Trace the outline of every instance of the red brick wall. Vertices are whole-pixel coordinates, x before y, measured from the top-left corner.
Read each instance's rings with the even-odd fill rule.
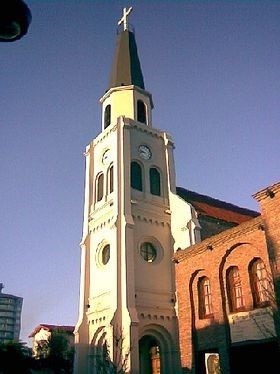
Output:
[[[178,306],[179,328],[179,332],[181,356],[181,362],[183,367],[187,368],[191,371],[194,366],[194,357],[193,350],[204,350],[217,348],[220,352],[225,351],[225,355],[222,359],[223,372],[227,372],[228,358],[226,355],[226,343],[228,338],[227,313],[229,313],[225,283],[226,270],[231,266],[238,266],[240,274],[246,311],[253,309],[253,301],[249,278],[248,267],[252,259],[259,257],[263,260],[268,270],[269,268],[269,262],[264,231],[256,227],[252,231],[242,232],[243,223],[240,227],[240,234],[233,239],[225,236],[225,240],[216,245],[210,250],[205,248],[201,253],[191,255],[176,265],[176,279]],[[204,275],[210,279],[213,308],[214,311],[213,318],[205,319],[199,319],[198,312],[198,295],[197,286],[198,278]],[[187,251],[192,252],[192,246]],[[192,333],[192,327],[195,332],[196,333]],[[228,229],[225,233],[231,232]]]

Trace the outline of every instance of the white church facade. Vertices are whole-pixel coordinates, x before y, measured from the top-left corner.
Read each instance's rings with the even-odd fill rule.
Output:
[[[153,107],[152,95],[145,89],[134,33],[129,29],[126,16],[132,11],[125,9],[120,23],[122,29],[118,34],[109,87],[100,100],[102,107],[102,131],[86,148],[85,193],[83,233],[81,244],[81,271],[79,317],[75,331],[76,356],[75,373],[101,373],[107,366],[114,365],[132,374],[147,374],[159,371],[163,374],[180,372],[179,338],[176,307],[175,266],[172,259],[177,248],[185,248],[200,241],[200,227],[193,207],[177,195],[173,152],[174,146],[172,138],[168,133],[153,127],[151,114]]]

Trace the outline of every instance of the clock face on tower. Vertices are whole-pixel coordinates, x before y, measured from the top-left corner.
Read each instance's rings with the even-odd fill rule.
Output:
[[[151,159],[152,155],[152,153],[149,147],[145,145],[140,145],[138,149],[139,154],[142,159],[147,160]]]

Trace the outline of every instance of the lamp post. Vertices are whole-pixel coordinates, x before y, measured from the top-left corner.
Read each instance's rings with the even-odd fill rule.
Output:
[[[21,0],[0,0],[0,42],[12,42],[21,39],[27,32],[32,18],[31,13],[27,5]]]

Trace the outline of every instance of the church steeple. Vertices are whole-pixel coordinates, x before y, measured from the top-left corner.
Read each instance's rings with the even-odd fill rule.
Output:
[[[146,125],[151,127],[151,111],[153,107],[152,97],[150,93],[145,90],[144,80],[138,55],[136,42],[134,34],[130,29],[127,19],[132,10],[132,7],[123,9],[123,15],[117,24],[123,28],[118,34],[115,52],[113,61],[110,80],[108,89],[100,100],[103,106],[102,129],[104,130],[111,125],[117,123],[118,118],[122,116]]]
[[[143,76],[139,59],[137,49],[135,38],[133,32],[127,29],[119,33],[117,37],[117,42],[115,54],[112,67],[109,88],[124,86],[134,85],[140,88],[145,89]]]

